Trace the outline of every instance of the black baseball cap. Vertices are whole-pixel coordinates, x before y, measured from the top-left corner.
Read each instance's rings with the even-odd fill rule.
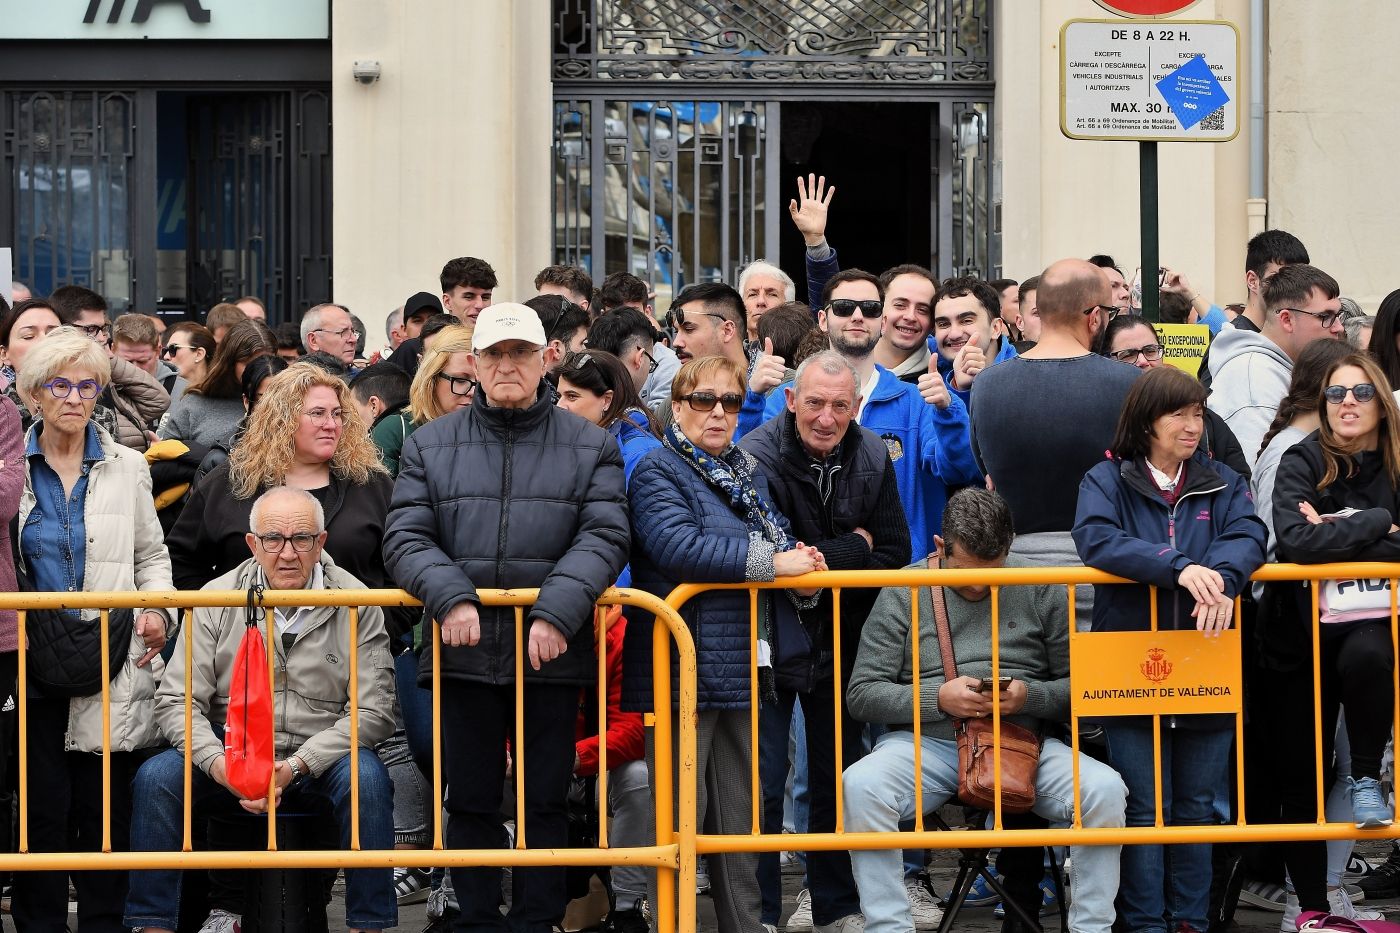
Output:
[[[404,304],[403,320],[406,322],[416,315],[428,316],[444,312],[440,297],[434,294],[426,292],[419,292],[410,297]]]

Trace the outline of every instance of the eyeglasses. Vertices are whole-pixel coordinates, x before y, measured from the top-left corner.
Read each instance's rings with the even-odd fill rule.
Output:
[[[678,399],[687,403],[691,409],[697,412],[712,412],[717,404],[721,405],[725,413],[732,414],[738,413],[742,406],[744,397],[736,393],[726,393],[722,395],[717,395],[711,392],[693,392]]]
[[[653,374],[656,370],[659,364],[653,355],[647,351],[643,350],[641,351],[648,361],[648,367],[647,371],[648,375]]]
[[[1140,354],[1148,361],[1156,361],[1161,359],[1163,355],[1163,347],[1157,344],[1150,344],[1139,348],[1127,348],[1109,353],[1110,358],[1123,362],[1133,362]]]
[[[55,399],[67,399],[75,389],[82,400],[90,400],[96,398],[104,388],[97,382],[90,379],[75,383],[63,378],[56,378],[40,386],[49,390]]]
[[[351,339],[358,340],[362,334],[352,328],[348,328],[337,330],[330,330],[322,328],[316,328],[315,331],[328,334],[339,339]]]
[[[291,544],[294,551],[303,553],[311,551],[320,535],[309,533],[298,533],[288,536],[277,533],[266,533],[254,536],[261,542],[262,549],[267,553],[279,553],[283,550],[287,543]]]
[[[514,365],[522,365],[530,361],[532,357],[541,352],[542,348],[527,346],[514,348],[506,352],[493,346],[476,351],[477,357],[494,366],[499,364],[504,358],[508,357]]]
[[[1082,313],[1085,317],[1098,311],[1105,311],[1109,322],[1122,313],[1122,309],[1115,306],[1105,305],[1099,304],[1086,309]]]
[[[1330,329],[1337,319],[1342,315],[1342,311],[1338,310],[1331,310],[1320,312],[1314,312],[1296,308],[1280,308],[1279,311],[1289,311],[1315,317],[1324,329]]]
[[[82,331],[85,335],[94,340],[105,339],[110,333],[110,325],[104,324],[92,324],[88,325],[75,325],[78,330]]]
[[[173,358],[180,350],[192,350],[196,348],[191,345],[187,346],[178,345],[173,343],[168,345],[161,351],[160,356],[163,358]]]
[[[475,381],[466,376],[455,376],[444,373],[438,373],[435,378],[449,382],[450,393],[462,397],[471,395],[476,385]]]
[[[686,312],[681,308],[675,308],[672,312],[677,329],[683,327],[686,323]],[[723,323],[729,320],[721,314],[713,312],[692,310],[690,314],[697,314],[714,318]]]
[[[1358,403],[1369,403],[1375,399],[1378,389],[1371,383],[1361,383],[1353,386],[1332,385],[1325,388],[1323,392],[1324,398],[1329,404],[1338,405],[1343,403],[1349,390]]]
[[[318,408],[302,412],[302,416],[317,424],[324,423],[329,420],[335,423],[343,423],[345,419],[344,411],[340,409],[329,411],[325,409]]]
[[[865,320],[874,319],[881,315],[883,307],[882,301],[875,299],[865,300],[843,299],[832,299],[827,306],[828,312],[840,318],[846,318],[852,316],[858,309]]]

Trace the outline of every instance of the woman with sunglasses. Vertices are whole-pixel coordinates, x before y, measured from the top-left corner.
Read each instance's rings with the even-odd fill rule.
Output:
[[[1104,356],[1131,364],[1145,372],[1168,364],[1164,363],[1164,344],[1154,324],[1139,316],[1120,313],[1112,319],[1105,330],[1102,344]],[[1251,474],[1249,463],[1238,441],[1226,422],[1216,413],[1207,408],[1203,410],[1204,423],[1199,446],[1211,459],[1224,463],[1248,480]]]
[[[566,355],[556,374],[558,378],[559,407],[579,415],[609,431],[616,440],[623,456],[625,473],[629,480],[638,461],[648,452],[662,445],[637,392],[631,375],[617,357],[603,351],[589,350]]]
[[[773,509],[766,481],[753,457],[733,444],[733,435],[745,392],[745,373],[738,362],[712,355],[684,363],[672,383],[672,423],[663,435],[662,447],[645,455],[634,469],[628,490],[633,527],[632,572],[636,587],[663,597],[684,581],[731,583],[771,580],[827,568],[820,552],[792,539],[788,520]],[[771,666],[772,626],[775,601],[795,599],[805,608],[815,604],[816,591],[759,590],[758,646],[751,643],[750,596],[745,591],[715,591],[690,600],[681,611],[698,649],[698,752],[696,762],[702,789],[697,802],[699,825],[714,833],[746,833],[752,804],[750,711],[753,692],[775,699]],[[756,852],[710,855],[710,876],[721,933],[739,933],[761,929]],[[622,705],[629,711],[652,709],[652,620],[638,616],[625,635]],[[759,650],[759,685],[750,684],[750,654]]]
[[[214,353],[212,364],[199,382],[191,382],[182,396],[172,406],[157,432],[159,439],[175,439],[204,448],[231,447],[234,434],[246,413],[240,382],[244,370],[254,358],[276,354],[276,339],[263,322],[245,318],[229,327]]]
[[[188,385],[197,385],[207,377],[209,366],[214,356],[217,344],[212,331],[200,324],[186,321],[175,324],[166,331],[161,359],[175,368]]]

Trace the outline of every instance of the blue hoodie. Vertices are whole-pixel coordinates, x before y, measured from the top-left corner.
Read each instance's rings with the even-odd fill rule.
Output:
[[[971,450],[969,420],[966,406],[955,392],[945,410],[926,403],[914,385],[900,381],[891,371],[877,364],[878,381],[858,423],[878,435],[889,449],[896,475],[898,489],[908,520],[913,553],[917,556],[933,550],[933,535],[941,533],[941,517],[948,493],[948,488],[983,482]],[[761,417],[757,419],[747,405],[742,412],[736,434],[740,437],[784,411],[788,382],[768,395]]]
[[[929,336],[928,341],[930,352],[937,361],[937,370],[942,376],[951,393],[959,397],[966,406],[970,401],[971,389],[964,391],[955,387],[952,377],[952,361],[946,359],[940,354],[935,337]],[[987,368],[1018,356],[1017,352],[1009,339],[1005,337],[998,338],[1000,348]]]
[[[636,409],[627,412],[607,429],[617,442],[623,458],[625,476],[629,487],[635,466],[645,454],[662,446],[660,440],[647,428],[648,420],[646,413]],[[623,568],[616,583],[617,587],[631,587],[630,564]]]

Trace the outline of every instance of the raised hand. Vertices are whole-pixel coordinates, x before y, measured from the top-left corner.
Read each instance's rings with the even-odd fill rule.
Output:
[[[810,174],[806,180],[799,176],[797,180],[799,197],[790,201],[789,212],[796,227],[803,236],[807,247],[815,246],[824,241],[829,205],[836,189],[834,185],[827,187],[825,177]]]

